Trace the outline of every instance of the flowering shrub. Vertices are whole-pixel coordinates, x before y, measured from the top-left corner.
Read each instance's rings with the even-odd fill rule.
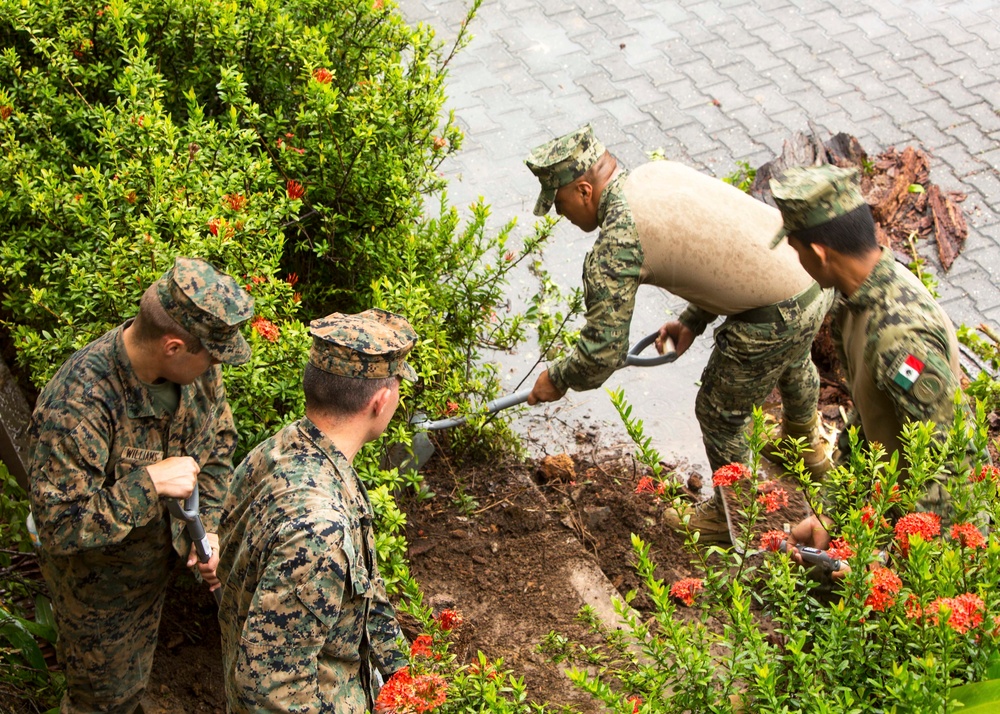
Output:
[[[746,520],[740,524],[744,554],[732,548],[699,546],[691,532],[687,543],[701,572],[667,586],[656,577],[648,545],[633,535],[638,572],[654,608],[651,618],[628,607],[634,594],[617,604],[622,630],[593,626],[605,639],[601,671],[574,668],[569,677],[612,711],[631,713],[638,696],[642,711],[696,712],[939,712],[956,710],[958,702],[984,702],[982,712],[1000,704],[996,683],[980,681],[1000,676],[1000,541],[995,533],[984,535],[988,520],[1000,517],[997,481],[982,474],[987,445],[986,413],[980,404],[974,422],[959,414],[950,430],[936,433],[929,425],[909,425],[903,438],[909,470],[904,481],[896,458],[885,460],[878,446],[866,451],[852,435],[854,449],[847,463],[826,476],[822,501],[804,469],[797,474],[814,511],[831,518],[832,554],[849,565],[833,579],[798,565],[780,547],[788,536],[777,529],[755,535],[763,504],[748,496],[759,489],[759,453],[765,442],[763,414],[757,412],[749,439],[752,456],[745,473],[735,468],[719,469],[716,478],[743,496]],[[932,480],[943,482],[951,504],[951,528],[943,528],[940,515],[914,510]],[[619,392],[612,399],[625,419],[628,406]],[[678,614],[677,600],[693,610],[695,616]],[[658,456],[640,448],[642,462]]]

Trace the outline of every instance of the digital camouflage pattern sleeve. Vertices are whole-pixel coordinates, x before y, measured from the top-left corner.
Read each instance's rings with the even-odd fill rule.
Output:
[[[601,228],[597,239],[584,261],[583,276],[586,324],[582,328],[579,341],[569,355],[548,367],[549,377],[556,388],[564,392],[569,388],[581,391],[599,387],[618,369],[624,365],[629,345],[629,331],[644,258],[636,227],[623,192],[627,172],[621,171],[604,190],[599,207],[598,218]]]

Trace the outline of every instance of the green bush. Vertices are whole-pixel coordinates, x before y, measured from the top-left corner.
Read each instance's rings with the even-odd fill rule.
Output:
[[[426,497],[418,476],[380,468],[385,441],[409,442],[408,416],[421,409],[433,419],[496,396],[497,369],[481,360],[484,350],[505,350],[525,339],[525,318],[509,310],[504,293],[510,271],[539,252],[548,237],[551,221],[514,243],[515,222],[491,228],[488,208],[481,200],[462,215],[448,203],[438,165],[462,140],[451,116],[442,116],[447,63],[466,41],[465,28],[479,4],[474,0],[454,47],[444,48],[428,27],[408,28],[391,1],[295,0],[224,3],[209,0],[0,2],[0,144],[5,160],[0,167],[0,337],[14,343],[18,367],[40,388],[70,354],[134,314],[140,294],[181,255],[203,257],[242,282],[256,300],[256,317],[244,330],[254,350],[249,363],[223,371],[240,436],[237,458],[303,412],[301,373],[308,352],[308,320],[336,311],[353,312],[376,306],[406,314],[421,338],[411,358],[422,380],[404,388],[403,406],[382,443],[366,447],[355,462],[368,484],[378,519],[378,550],[390,590],[413,592],[405,559],[404,520],[393,494],[410,486]],[[500,420],[487,426],[488,444],[511,445],[510,434]],[[483,420],[474,420],[475,427],[452,434],[453,444],[470,445]],[[546,336],[552,318],[535,310]]]

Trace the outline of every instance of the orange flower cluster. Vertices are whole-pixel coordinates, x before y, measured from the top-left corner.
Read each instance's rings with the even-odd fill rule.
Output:
[[[940,516],[927,512],[905,514],[895,525],[895,534],[901,551],[904,557],[908,556],[909,548],[909,536],[914,535],[921,537],[925,541],[929,541],[940,534]]]
[[[766,512],[771,513],[788,506],[788,495],[785,489],[778,488],[758,496],[757,502],[765,506]]]
[[[891,503],[898,502],[900,499],[899,488],[899,484],[893,484],[890,490],[889,496],[887,500]],[[877,496],[881,496],[882,492],[882,487],[881,482],[876,482],[874,488],[874,494]]]
[[[970,523],[954,524],[951,530],[951,539],[959,542],[962,547],[974,549],[986,547],[986,539],[978,529]]]
[[[1000,482],[1000,470],[995,466],[989,465],[985,465],[977,472],[974,470],[970,472],[969,479],[970,482],[982,482],[988,480],[996,482]]]
[[[245,207],[247,200],[242,194],[224,194],[223,199],[233,211],[238,212],[242,210]]]
[[[461,614],[454,610],[448,609],[444,609],[435,617],[441,629],[445,631],[449,631],[456,627],[461,626],[464,620]]]
[[[445,702],[447,685],[442,676],[435,674],[411,675],[408,668],[405,667],[393,674],[380,691],[375,704],[375,714],[420,714],[434,710]]]
[[[276,342],[280,336],[280,331],[277,325],[263,317],[257,316],[251,323],[253,330],[265,340],[269,342]]]
[[[782,542],[783,542],[788,538],[787,534],[779,530],[771,530],[764,533],[760,536],[760,544],[763,549],[773,551],[778,551]]]
[[[304,186],[296,180],[288,180],[286,186],[288,198],[291,200],[300,200],[304,196],[305,190]]]
[[[875,612],[883,612],[895,603],[895,596],[901,590],[902,582],[898,576],[887,567],[876,567],[872,572],[872,590],[865,602],[865,606],[870,606]]]
[[[8,105],[0,106],[0,119],[5,121],[11,116],[13,112],[13,108]]]
[[[830,556],[836,559],[842,560],[846,560],[855,555],[855,552],[846,540],[847,539],[839,538],[832,541],[827,551]]]
[[[751,476],[749,470],[744,464],[733,463],[720,467],[713,475],[713,485],[717,487],[727,486],[731,486],[742,478]]]
[[[432,639],[430,635],[426,634],[420,634],[411,645],[410,653],[412,657],[423,656],[428,658],[431,654]]]
[[[643,703],[641,697],[635,695],[628,697],[627,702],[633,704],[632,714],[638,714]]]
[[[694,605],[694,599],[697,593],[703,589],[703,581],[698,578],[684,578],[677,581],[671,586],[670,595],[682,601],[685,605],[690,606]]]
[[[862,523],[870,529],[875,527],[876,512],[872,505],[865,505],[861,511],[861,517]],[[880,524],[882,528],[889,528],[889,522],[882,516]]]
[[[315,81],[321,84],[328,84],[332,81],[333,75],[327,68],[318,68],[313,71],[312,76]]]
[[[964,634],[982,623],[985,605],[981,598],[971,593],[965,593],[954,598],[938,598],[930,604],[925,612],[933,624],[938,625],[938,616],[950,611],[948,616],[947,625],[957,633]]]
[[[650,476],[643,476],[640,479],[636,487],[635,494],[650,493],[660,495],[664,495],[666,491],[666,483],[661,483],[657,484]]]

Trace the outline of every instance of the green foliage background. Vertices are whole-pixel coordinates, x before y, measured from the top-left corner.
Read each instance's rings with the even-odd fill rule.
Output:
[[[404,390],[404,404],[384,441],[409,442],[408,417],[419,408],[435,419],[473,393],[477,402],[496,395],[496,369],[479,358],[483,350],[507,349],[524,338],[522,317],[506,308],[507,273],[542,246],[552,224],[546,223],[515,252],[506,248],[516,224],[489,227],[489,208],[480,201],[463,216],[449,204],[437,167],[463,139],[451,116],[442,113],[447,63],[468,39],[464,29],[480,4],[474,0],[454,46],[444,47],[427,26],[409,27],[388,0],[179,0],[90,2],[82,0],[0,0],[0,290],[0,337],[14,345],[18,368],[40,389],[69,355],[135,313],[141,292],[181,255],[203,257],[243,282],[256,301],[256,322],[243,328],[254,350],[251,361],[224,374],[241,439],[237,458],[302,412],[301,375],[309,344],[307,321],[336,311],[354,312],[377,306],[405,314],[422,337],[411,358],[422,380]],[[381,468],[382,444],[368,447],[354,463],[367,481],[379,521],[378,548],[389,588],[420,596],[407,571],[401,514],[393,496],[408,485],[424,495],[419,477]],[[500,449],[513,443],[499,420],[486,443]]]

